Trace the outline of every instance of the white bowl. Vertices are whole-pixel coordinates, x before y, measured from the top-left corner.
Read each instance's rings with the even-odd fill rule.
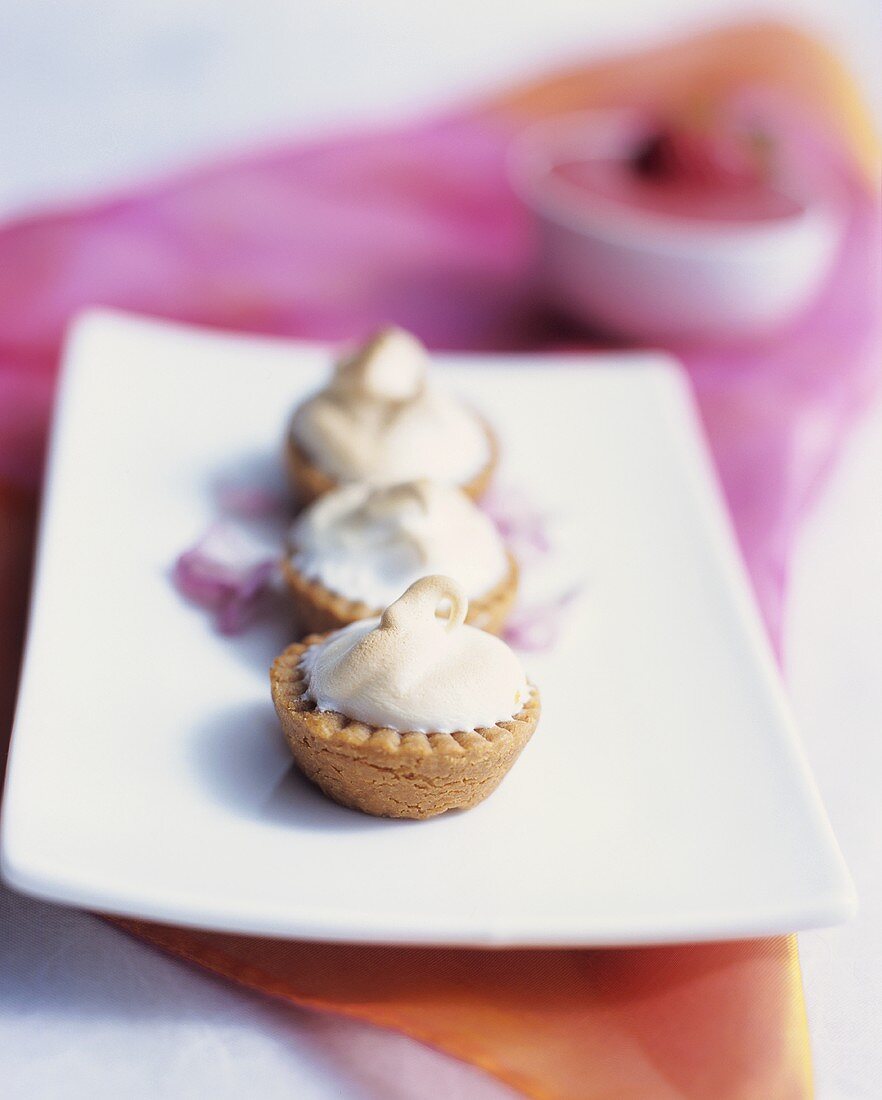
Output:
[[[692,339],[735,340],[756,336],[785,324],[811,301],[829,270],[843,226],[834,202],[803,193],[798,182],[783,184],[787,194],[801,205],[797,212],[778,218],[744,222],[715,222],[642,211],[597,197],[552,171],[561,162],[610,155],[625,129],[634,127],[634,112],[605,110],[558,117],[532,126],[514,141],[509,157],[510,178],[519,197],[535,215],[540,238],[541,276],[550,299],[583,322],[644,340]]]

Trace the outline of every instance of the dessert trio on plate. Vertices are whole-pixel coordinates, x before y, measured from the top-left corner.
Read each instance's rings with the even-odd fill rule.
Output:
[[[430,376],[428,354],[416,339],[400,329],[386,329],[338,364],[328,384],[295,410],[285,442],[286,465],[293,490],[306,506],[293,525],[283,569],[304,639],[286,648],[270,669],[273,701],[291,751],[301,770],[335,801],[377,816],[423,818],[476,805],[497,787],[533,733],[540,715],[540,698],[513,651],[498,637],[518,591],[518,566],[493,524],[475,503],[489,486],[498,460],[498,443],[489,425]]]

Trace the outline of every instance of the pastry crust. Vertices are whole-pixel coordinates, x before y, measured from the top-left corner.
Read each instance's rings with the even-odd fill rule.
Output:
[[[322,641],[324,636],[312,636],[287,648],[274,662],[270,674],[273,702],[288,744],[300,770],[334,801],[372,815],[397,818],[423,819],[454,809],[467,809],[479,803],[495,790],[535,731],[542,709],[537,688],[519,714],[490,728],[454,733],[397,732],[354,721],[334,711],[318,711],[313,703],[303,698],[307,685],[301,666],[302,655],[310,646]]]
[[[351,601],[325,587],[320,581],[307,578],[291,564],[287,557],[283,563],[283,576],[293,599],[295,620],[302,635],[329,632],[366,618],[379,617],[383,608],[372,608],[363,602]],[[483,596],[470,600],[466,622],[490,633],[498,634],[502,631],[517,595],[519,578],[519,571],[515,558],[507,551],[508,569],[505,577]]]
[[[340,483],[317,467],[296,442],[289,429],[285,444],[285,464],[289,482],[295,494],[298,506],[303,507],[327,492],[338,487]],[[471,499],[478,501],[486,494],[498,464],[499,448],[497,437],[486,421],[480,418],[489,443],[489,456],[486,464],[467,482],[459,486]]]

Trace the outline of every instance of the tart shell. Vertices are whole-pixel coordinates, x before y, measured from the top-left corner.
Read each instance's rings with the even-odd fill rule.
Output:
[[[316,466],[294,439],[289,430],[285,445],[285,464],[289,482],[294,492],[298,505],[303,507],[327,492],[338,487],[340,483]],[[489,456],[486,464],[467,482],[458,486],[475,502],[485,495],[493,478],[499,459],[499,445],[495,434],[483,418],[481,422],[489,442]]]
[[[319,581],[305,577],[286,557],[283,563],[284,578],[293,600],[295,619],[301,635],[328,632],[367,618],[377,617],[382,613],[382,608],[372,608],[362,602],[351,601],[327,588]],[[517,595],[519,575],[517,561],[507,552],[508,568],[506,576],[483,596],[470,600],[466,622],[490,633],[498,634],[502,631]]]
[[[423,819],[454,809],[467,809],[479,803],[495,790],[530,739],[538,723],[541,707],[539,692],[535,687],[525,707],[513,718],[488,728],[452,733],[399,732],[367,725],[332,711],[319,711],[304,695],[308,684],[300,664],[304,652],[324,638],[318,634],[288,647],[275,661],[270,672],[273,701],[288,745],[301,771],[334,801],[377,817]]]

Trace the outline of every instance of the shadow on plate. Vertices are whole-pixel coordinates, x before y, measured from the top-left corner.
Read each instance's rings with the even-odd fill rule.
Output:
[[[374,818],[340,806],[324,796],[319,789],[306,779],[293,763],[271,703],[235,707],[217,715],[201,727],[195,735],[192,758],[200,779],[211,796],[239,814],[252,820],[299,830],[365,831],[406,826],[411,823]]]
[[[216,468],[210,485],[220,510],[224,510],[224,498],[231,490],[236,496],[238,491],[256,491],[281,501],[288,501],[289,487],[285,476],[282,443],[280,438],[277,448],[255,450],[237,454]]]
[[[276,657],[289,645],[303,636],[295,621],[288,592],[272,592],[265,594],[253,620],[247,623],[240,633],[220,636],[209,617],[205,616],[206,630],[215,634],[228,652],[247,667],[255,669],[266,678],[267,690],[269,692],[269,670]]]

